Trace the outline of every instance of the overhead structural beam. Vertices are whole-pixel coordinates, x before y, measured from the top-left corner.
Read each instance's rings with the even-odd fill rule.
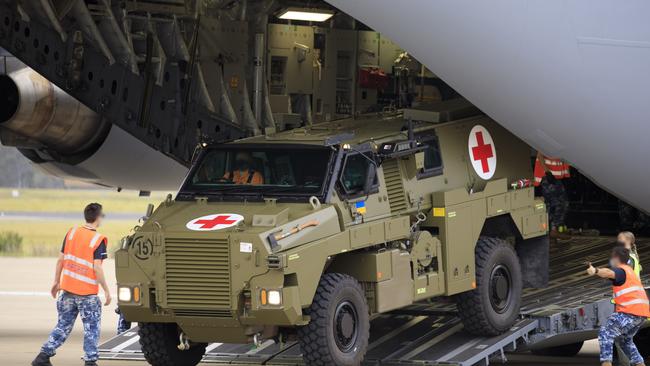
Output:
[[[68,35],[83,32],[84,37],[62,37],[51,22],[29,13],[30,9],[6,3],[0,3],[0,46],[55,84],[112,123],[120,127],[144,143],[186,165],[190,163],[191,153],[199,141],[228,141],[245,136],[243,128],[228,114],[217,114],[206,100],[205,89],[203,97],[191,98],[185,103],[181,97],[188,86],[187,54],[183,45],[176,49],[166,48],[167,43],[159,42],[159,33],[165,29],[160,24],[174,22],[169,17],[136,19],[117,19],[109,8],[99,9],[94,13],[89,10],[84,1],[78,0],[59,22],[72,25],[67,31]],[[150,64],[154,82],[150,90],[146,91],[143,73],[146,57],[138,55],[137,50],[143,45],[131,36],[133,23],[143,27],[151,36],[155,52],[151,55]],[[175,33],[175,40],[179,39],[179,27],[174,26],[166,30]],[[146,110],[146,123],[138,124]],[[144,98],[148,107],[144,110],[140,107]],[[192,90],[201,91],[203,86],[198,85]],[[131,57],[138,58],[135,68]],[[103,26],[97,26],[99,20],[105,22]],[[186,109],[183,115],[180,109],[183,105]]]

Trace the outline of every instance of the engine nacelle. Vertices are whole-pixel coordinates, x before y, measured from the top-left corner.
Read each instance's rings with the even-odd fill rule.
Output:
[[[45,150],[55,158],[65,160],[74,160],[75,156],[87,154],[94,152],[108,133],[110,129],[110,123],[106,123],[101,117],[40,75],[29,68],[23,68],[8,75],[0,75],[0,90],[4,91],[0,109],[0,123],[3,128],[0,136],[4,145],[38,149],[42,154]]]
[[[15,146],[37,166],[48,173],[61,177],[85,181],[101,185],[142,190],[172,190],[177,188],[187,171],[186,167],[148,146],[109,122],[28,67],[24,67],[6,75],[0,75],[0,139],[5,146]]]

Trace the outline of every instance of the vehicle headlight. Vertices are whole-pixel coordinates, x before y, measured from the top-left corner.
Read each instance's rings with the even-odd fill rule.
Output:
[[[275,290],[270,290],[262,289],[260,292],[260,301],[262,305],[270,305],[277,306],[282,304],[282,299],[281,290],[273,289]]]
[[[119,287],[118,290],[118,300],[122,302],[130,302],[132,299],[132,292],[131,288],[127,287]]]
[[[118,289],[118,300],[121,302],[131,302],[140,303],[140,288],[137,286],[133,287],[123,286],[119,286]]]
[[[281,305],[282,302],[281,293],[279,290],[272,290],[268,291],[268,301],[269,305]]]

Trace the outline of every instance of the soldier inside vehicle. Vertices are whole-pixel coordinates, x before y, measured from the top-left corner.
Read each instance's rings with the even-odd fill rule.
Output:
[[[318,194],[322,190],[328,163],[332,154],[330,150],[325,148],[310,148],[305,146],[298,148],[270,148],[262,149],[258,147],[254,149],[239,147],[212,149],[205,153],[194,171],[190,173],[192,177],[189,184],[182,190],[181,194],[196,192],[219,195],[258,194],[263,191],[265,195],[282,192],[288,194],[292,192],[299,194],[310,195]]]

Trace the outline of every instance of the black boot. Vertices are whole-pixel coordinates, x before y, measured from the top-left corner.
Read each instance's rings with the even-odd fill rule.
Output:
[[[32,362],[31,365],[34,366],[52,366],[52,364],[50,361],[50,356],[42,352],[40,352],[37,356]]]
[[[96,362],[97,361],[85,361],[84,366],[98,366]]]

